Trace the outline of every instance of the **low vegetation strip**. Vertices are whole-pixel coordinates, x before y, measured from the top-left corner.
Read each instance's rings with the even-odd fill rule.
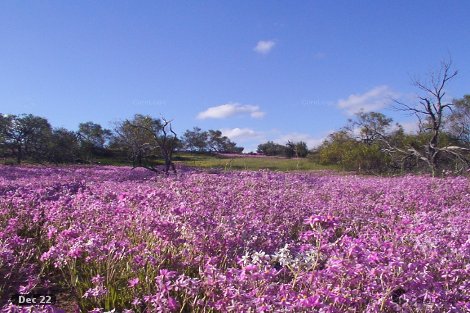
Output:
[[[2,167],[0,172],[0,293],[2,312],[31,312],[31,307],[17,307],[8,300],[12,294],[54,294],[58,300],[54,306],[37,306],[34,312],[106,312],[277,312],[464,312],[470,310],[470,267],[470,182],[464,177],[435,178],[419,176],[380,178],[320,173],[288,173],[265,171],[222,171],[218,176],[186,169],[178,171],[178,175],[158,176],[148,170],[123,167]]]
[[[338,168],[337,166],[329,165],[321,165],[306,158],[290,158],[270,156],[258,156],[230,155],[220,154],[216,155],[200,154],[181,154],[180,161],[176,161],[188,166],[194,167],[227,169],[248,170],[255,170],[266,169],[282,171],[309,170],[333,170]]]

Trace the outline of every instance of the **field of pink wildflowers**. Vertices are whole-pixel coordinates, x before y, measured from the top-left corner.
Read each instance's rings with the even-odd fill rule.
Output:
[[[171,177],[158,177],[147,171],[122,167],[0,167],[0,295],[2,312],[194,312],[470,312],[470,180],[461,177],[437,178],[413,176],[382,178],[338,175],[327,173],[224,172],[216,175],[188,170]],[[7,301],[12,293],[55,293],[59,300],[54,306],[16,307]]]

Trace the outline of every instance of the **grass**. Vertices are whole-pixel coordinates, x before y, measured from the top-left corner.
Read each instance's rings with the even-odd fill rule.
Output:
[[[174,157],[174,163],[181,164],[192,167],[205,168],[214,168],[228,170],[252,170],[267,169],[281,171],[293,171],[297,170],[301,171],[314,170],[336,170],[339,168],[332,166],[320,165],[307,158],[299,159],[292,159],[276,157],[255,157],[251,156],[229,157],[220,155],[216,155],[193,153],[177,153]],[[130,162],[120,157],[96,157],[93,163],[99,165],[130,166]],[[13,159],[5,159],[3,164],[16,164]],[[163,160],[155,160],[154,164],[163,164]],[[21,164],[30,164],[30,162],[26,161]]]
[[[180,154],[174,161],[189,166],[204,168],[214,168],[244,170],[253,170],[266,169],[282,171],[304,170],[334,170],[337,168],[333,166],[326,166],[315,163],[308,159],[292,159],[272,157],[252,157],[248,156],[240,157],[227,157],[215,155],[189,154]]]

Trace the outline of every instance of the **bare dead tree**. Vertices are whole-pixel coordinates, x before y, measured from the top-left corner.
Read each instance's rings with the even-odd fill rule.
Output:
[[[176,175],[176,169],[174,164],[172,160],[176,145],[177,141],[177,134],[173,131],[171,123],[173,121],[169,121],[162,117],[161,118],[163,122],[162,125],[162,130],[163,136],[159,136],[160,140],[155,136],[157,144],[158,144],[163,157],[165,161],[165,173],[168,174],[170,167]],[[172,135],[168,134],[168,130],[170,134]]]
[[[154,148],[158,149],[165,162],[164,173],[168,176],[170,169],[176,174],[177,173],[176,168],[173,162],[173,154],[175,150],[177,141],[177,134],[173,131],[171,123],[172,123],[172,120],[168,120],[161,116],[161,125],[156,128],[151,128],[147,126],[138,124],[130,124],[132,127],[141,129],[146,131],[149,135],[153,137],[153,142],[149,143],[150,148]],[[158,168],[150,164],[143,164],[141,166],[158,173]]]
[[[440,138],[447,112],[452,110],[453,102],[445,102],[445,97],[446,93],[445,88],[450,80],[452,80],[459,72],[452,69],[452,61],[442,61],[439,71],[431,74],[427,82],[416,79],[413,80],[413,85],[417,87],[421,92],[417,106],[411,105],[395,100],[395,107],[397,110],[407,112],[415,115],[418,119],[420,131],[424,133],[429,134],[429,138],[423,147],[408,147],[404,149],[399,148],[389,145],[389,151],[393,153],[400,153],[413,156],[420,160],[425,162],[434,177],[439,164],[439,158],[441,154],[447,154],[460,161],[468,165],[468,160],[465,155],[470,149],[454,145],[441,146]]]

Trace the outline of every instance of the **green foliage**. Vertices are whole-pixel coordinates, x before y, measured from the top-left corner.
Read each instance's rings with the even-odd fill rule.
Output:
[[[174,159],[185,165],[193,167],[209,168],[213,168],[229,170],[254,170],[267,169],[279,171],[313,170],[334,170],[339,168],[333,165],[321,165],[317,162],[306,158],[304,159],[290,159],[282,157],[252,157],[246,156],[233,158],[215,155],[201,154],[194,154],[184,153],[179,155]]]
[[[449,134],[453,139],[466,146],[470,148],[470,95],[465,95],[462,99],[458,99],[453,101],[454,106],[447,123],[446,128]]]
[[[129,160],[132,161],[133,166],[144,166],[151,165],[154,160],[158,159],[161,155],[160,151],[155,143],[157,139],[154,135],[160,134],[162,127],[162,122],[158,119],[136,113],[132,119],[121,122],[116,125],[115,132],[115,136],[113,137],[111,147],[121,150],[127,154]]]
[[[47,159],[48,151],[48,146],[52,130],[51,126],[48,121],[44,118],[30,114],[21,116],[11,115],[0,115],[0,137],[2,141],[1,144],[3,152],[9,151],[11,155],[15,156],[18,164],[22,162],[24,158],[29,158],[35,160],[33,161],[41,162]]]
[[[391,160],[389,156],[383,152],[380,145],[376,143],[370,144],[354,139],[347,131],[340,131],[330,135],[326,141],[317,149],[317,154],[320,164],[325,165],[329,165],[333,164],[338,166],[344,170],[350,170],[369,173],[376,173],[386,171],[390,164]]]
[[[284,147],[284,155],[289,158],[295,157],[296,155],[296,144],[293,142],[289,140]]]
[[[202,131],[202,129],[198,127],[194,127],[193,130],[186,130],[184,134],[183,135],[183,142],[184,148],[190,151],[197,152],[203,152],[208,150],[208,132]]]
[[[258,145],[257,152],[269,156],[278,156],[285,155],[286,153],[286,147],[282,145],[274,143],[275,142],[269,141],[268,142],[261,144]]]
[[[164,173],[168,174],[170,167],[176,174],[176,169],[172,160],[173,154],[181,144],[172,128],[171,122],[162,117],[161,119],[156,119],[148,115],[144,115],[136,114],[132,120],[126,120],[117,124],[115,129],[116,135],[113,143],[113,147],[119,147],[126,151],[133,164],[134,167],[143,167],[155,172],[160,172],[154,161],[158,158],[163,158],[165,165]]]
[[[78,139],[76,133],[63,128],[53,129],[50,139],[49,148],[49,160],[54,163],[71,163],[75,161],[78,157],[80,148]]]
[[[307,157],[307,156],[309,152],[308,148],[306,143],[302,141],[296,142],[294,150],[297,157],[301,157],[302,158]]]
[[[12,115],[0,114],[0,156],[5,157],[7,157],[9,153],[8,154],[10,147],[10,136],[9,132],[12,127],[13,116]]]
[[[191,130],[187,130],[183,135],[182,141],[184,150],[185,148],[187,151],[196,152],[208,152],[231,153],[241,153],[244,149],[243,147],[239,147],[227,137],[222,135],[222,132],[218,130],[214,130],[202,131],[202,129],[198,127],[195,127]]]
[[[309,152],[306,143],[302,141],[294,142],[289,140],[285,145],[278,144],[271,141],[258,145],[257,152],[263,154],[267,156],[281,156],[289,158],[296,157],[303,158],[307,156]]]
[[[90,162],[94,160],[97,155],[101,155],[104,151],[112,135],[111,131],[102,127],[101,125],[91,122],[87,122],[85,123],[80,123],[78,133],[77,131],[77,136],[79,140],[80,150],[82,155],[84,159]]]
[[[376,112],[361,112],[356,113],[355,119],[349,119],[350,124],[349,128],[351,131],[358,127],[359,131],[359,137],[363,143],[370,144],[376,141],[387,134],[392,124],[393,120],[385,116],[384,114]]]
[[[218,130],[209,130],[208,133],[208,144],[209,150],[213,152],[226,153],[240,153],[245,149],[242,147],[238,147],[235,142],[230,141],[228,137],[222,135],[222,132]]]

